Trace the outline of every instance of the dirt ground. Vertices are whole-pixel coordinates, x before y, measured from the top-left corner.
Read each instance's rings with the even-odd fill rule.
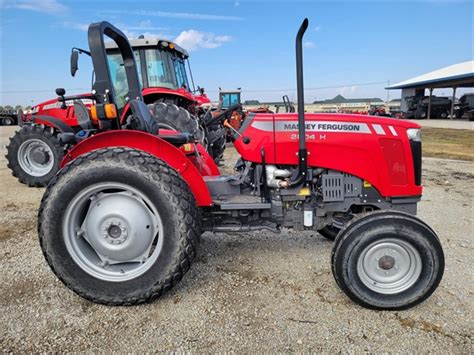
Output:
[[[110,307],[93,304],[75,295],[61,284],[50,270],[41,253],[37,239],[36,214],[43,189],[28,188],[18,183],[10,174],[4,158],[7,137],[12,134],[13,129],[0,127],[0,160],[0,256],[1,281],[0,302],[0,351],[112,351],[129,352],[156,351],[224,351],[253,352],[257,351],[406,352],[468,353],[473,351],[472,338],[474,327],[473,288],[473,184],[474,170],[473,163],[435,159],[424,159],[425,195],[419,206],[419,215],[439,233],[446,255],[446,272],[440,286],[431,298],[415,308],[401,312],[381,312],[364,309],[351,302],[337,287],[331,274],[329,260],[332,244],[317,234],[286,231],[276,235],[265,231],[238,235],[204,233],[197,258],[190,271],[176,288],[154,303],[132,307]]]

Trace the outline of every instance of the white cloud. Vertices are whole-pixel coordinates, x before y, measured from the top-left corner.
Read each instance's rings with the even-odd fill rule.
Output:
[[[136,10],[132,11],[114,10],[108,10],[103,13],[122,14],[130,15],[147,16],[159,17],[166,18],[183,19],[190,20],[199,20],[222,21],[240,21],[244,18],[236,16],[219,15],[196,13],[170,12],[160,11],[156,11]]]
[[[322,27],[319,25],[315,27],[314,26],[314,31],[317,32],[319,32],[320,31]]]
[[[191,29],[186,31],[182,31],[174,40],[177,44],[190,51],[196,50],[202,48],[206,48],[210,49],[219,47],[225,43],[232,41],[232,36],[222,35],[216,35],[212,33],[201,32]]]
[[[89,25],[90,24],[82,23],[78,23],[65,21],[65,22],[61,23],[63,24],[63,27],[72,29],[79,30],[85,32],[87,32]]]
[[[315,47],[315,43],[311,41],[304,41],[303,44],[304,47],[307,48],[313,48]]]
[[[56,0],[2,0],[2,4],[1,7],[33,11],[52,14],[58,14],[63,12],[68,8]]]
[[[348,95],[350,96],[356,93],[357,90],[358,92],[358,87],[357,85],[353,85],[351,86],[343,86],[340,90],[340,94],[344,96],[344,95]]]

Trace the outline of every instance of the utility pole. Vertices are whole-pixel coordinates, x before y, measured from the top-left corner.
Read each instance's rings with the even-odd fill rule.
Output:
[[[387,90],[387,104],[390,100],[390,90]],[[387,85],[388,88],[390,85],[390,80],[388,80]]]

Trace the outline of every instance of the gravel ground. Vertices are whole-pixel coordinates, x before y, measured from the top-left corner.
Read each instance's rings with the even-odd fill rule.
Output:
[[[473,185],[474,170],[472,163],[434,159],[424,159],[425,195],[419,206],[419,215],[439,233],[446,255],[446,272],[440,287],[430,299],[411,310],[400,312],[382,312],[367,310],[352,303],[337,287],[331,274],[329,260],[332,244],[315,233],[300,233],[285,231],[277,235],[266,232],[233,235],[204,233],[197,258],[190,271],[178,286],[154,303],[133,307],[110,307],[93,304],[73,294],[56,279],[43,258],[37,241],[36,211],[44,189],[25,188],[11,176],[3,157],[8,136],[14,131],[3,126],[0,130],[0,174],[1,180],[0,251],[1,255],[0,330],[2,351],[152,351],[227,351],[252,352],[256,351],[397,352],[472,352],[473,316]]]

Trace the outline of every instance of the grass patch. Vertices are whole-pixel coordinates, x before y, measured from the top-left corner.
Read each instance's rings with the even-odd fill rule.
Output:
[[[423,156],[440,158],[461,160],[474,161],[474,130],[456,129],[432,128],[424,127],[422,130],[422,142]]]

